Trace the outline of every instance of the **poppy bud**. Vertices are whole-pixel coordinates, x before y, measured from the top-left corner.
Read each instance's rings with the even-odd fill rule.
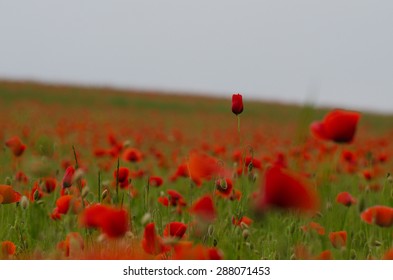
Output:
[[[22,208],[23,209],[27,209],[29,205],[29,200],[26,196],[22,196],[21,201],[20,199],[20,204]]]
[[[243,230],[242,235],[245,240],[248,238],[249,234],[250,234],[248,229],[244,229],[246,230]]]
[[[233,94],[232,97],[232,112],[236,115],[238,115],[243,112],[243,106],[242,95],[240,94]]]

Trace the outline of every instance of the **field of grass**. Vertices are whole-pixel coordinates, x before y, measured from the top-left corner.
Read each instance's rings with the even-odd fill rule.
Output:
[[[15,135],[27,149],[17,156],[8,143],[0,152],[0,240],[2,244],[1,259],[160,259],[193,258],[218,259],[377,259],[393,257],[393,210],[378,214],[373,212],[370,224],[360,217],[369,208],[378,205],[393,208],[393,127],[393,116],[362,112],[353,143],[341,143],[317,139],[310,133],[310,123],[323,119],[329,109],[316,109],[310,105],[296,106],[248,101],[244,92],[244,110],[240,115],[240,131],[236,117],[231,110],[231,94],[225,99],[176,95],[162,95],[151,92],[131,92],[102,88],[86,88],[1,81],[0,86],[0,138],[4,145]],[[315,210],[306,212],[284,207],[258,207],[259,196],[266,186],[266,171],[274,165],[303,183],[317,193]],[[349,192],[356,201],[349,207],[337,202],[336,197],[340,192]],[[334,239],[330,233],[346,231],[346,239]],[[6,199],[6,186],[11,186],[15,199]],[[222,183],[229,179],[234,189],[226,193],[229,183]],[[171,190],[177,191],[183,198],[173,198]],[[71,168],[77,170],[67,178],[65,174]],[[287,192],[280,195],[290,197],[300,195]],[[170,228],[167,224],[179,221]]]

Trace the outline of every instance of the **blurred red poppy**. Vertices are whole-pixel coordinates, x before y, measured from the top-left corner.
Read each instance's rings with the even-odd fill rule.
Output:
[[[123,209],[114,208],[109,206],[99,204],[95,204],[86,208],[81,214],[80,218],[80,222],[83,226],[87,227],[100,228],[105,235],[110,238],[115,238],[123,236],[128,230],[128,213]]]
[[[348,192],[340,192],[336,197],[336,202],[337,202],[344,205],[348,207],[356,203],[357,201],[356,199],[351,196]]]
[[[3,241],[2,243],[1,241],[2,252],[3,256],[9,256],[14,255],[16,251],[16,247],[14,243],[10,241]]]
[[[149,179],[149,185],[155,187],[160,187],[163,183],[163,179],[161,177],[157,176],[151,176]]]
[[[7,185],[0,185],[0,204],[7,204],[17,202],[19,202],[21,198],[21,194],[15,191],[11,186]]]
[[[216,159],[208,155],[203,153],[199,153],[194,151],[190,154],[188,164],[190,175],[194,181],[199,182],[202,180],[211,180],[214,175],[218,175],[220,168]]]
[[[333,141],[337,143],[348,143],[352,142],[355,134],[358,122],[360,118],[360,113],[336,109],[328,113],[322,121],[316,121],[311,124],[311,130],[315,137],[320,138],[320,139]]]
[[[381,227],[389,227],[393,225],[393,209],[392,207],[384,206],[376,205],[378,206],[374,206],[367,209],[361,213],[361,219],[367,223],[371,224],[375,224]]]
[[[14,156],[18,157],[22,155],[26,148],[26,145],[22,143],[22,142],[19,137],[15,136],[13,136],[5,142],[5,145],[9,148],[10,148]]]
[[[163,234],[164,237],[173,237],[182,238],[184,235],[187,229],[187,225],[183,224],[185,223],[177,222],[172,222],[168,224],[167,224],[164,229]]]
[[[143,159],[143,155],[142,154],[138,149],[133,148],[129,148],[125,150],[123,154],[123,158],[125,161],[134,162],[139,162]]]
[[[155,225],[154,223],[150,223],[145,226],[144,233],[142,241],[142,247],[146,253],[153,255],[155,255],[169,251],[169,247],[164,245],[162,241],[161,237],[156,234]]]
[[[116,181],[118,178],[118,182],[121,188],[127,188],[127,187],[129,184],[129,178],[130,172],[128,168],[124,167],[119,167],[118,173],[116,168],[115,172],[114,170],[113,176]]]
[[[285,169],[276,166],[272,166],[266,171],[263,185],[261,186],[261,190],[259,196],[256,201],[256,205],[257,211],[262,211],[268,208],[273,207],[284,209],[290,209],[299,210],[305,212],[314,212],[318,209],[319,201],[316,191],[312,189],[309,183],[303,178]]]
[[[213,201],[210,195],[205,195],[194,202],[190,209],[190,213],[195,215],[207,221],[213,221],[216,217],[216,210],[214,206]]]
[[[338,248],[338,249],[346,246],[347,238],[347,232],[345,231],[339,231],[337,232],[331,232],[329,235],[329,239],[334,248]]]
[[[215,183],[216,189],[216,194],[217,194],[225,198],[227,198],[232,194],[233,188],[232,180],[227,178],[226,179],[222,179],[216,180],[216,185]]]
[[[75,173],[75,168],[72,166],[68,166],[66,170],[62,182],[62,188],[68,188],[72,186],[74,173]]]

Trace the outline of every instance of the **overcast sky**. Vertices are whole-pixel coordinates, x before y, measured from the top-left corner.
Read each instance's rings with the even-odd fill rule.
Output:
[[[393,0],[323,0],[254,1],[238,0],[178,1],[120,0],[36,0],[32,1],[0,0],[0,77],[8,78],[137,88],[192,91],[230,96],[234,92],[242,92],[245,97],[302,102],[311,98],[319,105],[333,105],[349,108],[363,108],[393,112]]]

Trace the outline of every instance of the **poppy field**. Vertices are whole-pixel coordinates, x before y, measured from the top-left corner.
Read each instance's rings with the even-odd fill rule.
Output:
[[[227,98],[214,98],[96,88],[72,87],[2,81],[0,85],[0,138],[3,143],[0,155],[0,259],[9,259],[259,259],[275,260],[300,259],[393,259],[393,117],[344,109],[318,109],[308,104],[300,106],[250,101],[245,93],[228,93]]]

